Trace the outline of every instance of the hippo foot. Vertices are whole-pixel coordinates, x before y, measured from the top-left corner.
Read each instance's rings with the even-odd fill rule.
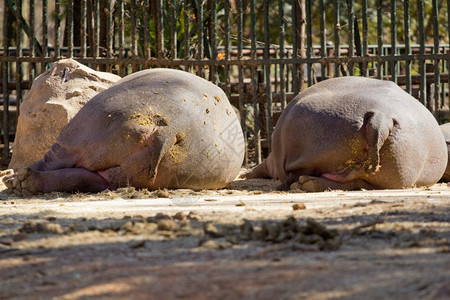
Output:
[[[295,182],[290,185],[290,189],[292,190],[299,189],[308,192],[320,192],[329,189],[329,187],[326,183],[326,181],[330,181],[328,179],[320,177],[308,176],[300,176],[298,181]]]
[[[23,168],[16,173],[7,175],[2,179],[6,187],[14,192],[15,194],[23,196],[30,196],[35,194],[35,190],[33,177],[37,175],[32,170],[28,168]]]
[[[287,191],[291,189],[291,185],[294,183],[298,182],[299,176],[294,174],[290,173],[286,178],[277,188],[277,190],[282,191]]]
[[[300,189],[307,192],[321,192],[331,190],[358,190],[365,189],[369,190],[377,188],[369,183],[361,179],[357,179],[352,181],[344,182],[337,182],[324,177],[305,176],[300,176],[298,181],[291,184],[290,189]]]
[[[12,169],[5,169],[7,170],[0,171],[0,177],[2,180],[2,182],[4,178],[10,176],[14,174],[14,170]]]

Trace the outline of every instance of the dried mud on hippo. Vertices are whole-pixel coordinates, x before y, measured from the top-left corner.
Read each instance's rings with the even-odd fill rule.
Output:
[[[75,192],[94,192],[126,186],[151,189],[168,188],[212,189],[224,187],[236,177],[241,167],[244,155],[244,141],[239,121],[224,92],[217,86],[195,75],[181,71],[169,69],[151,69],[132,74],[120,80],[110,88],[92,98],[75,116],[64,129],[51,148],[41,160],[5,179],[7,185],[22,194],[31,194],[56,191]]]
[[[392,82],[360,77],[343,77],[325,80],[307,89],[291,101],[279,119],[272,136],[272,151],[267,159],[245,176],[249,178],[267,177],[282,180],[282,189],[297,188],[307,191],[374,189],[389,189],[428,186],[435,184],[443,175],[447,165],[447,147],[442,133],[434,117],[423,105]]]

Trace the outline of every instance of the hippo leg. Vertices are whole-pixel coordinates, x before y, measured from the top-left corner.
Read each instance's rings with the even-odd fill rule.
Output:
[[[57,170],[43,171],[34,171],[29,168],[24,168],[15,174],[4,178],[4,182],[7,187],[24,196],[29,196],[34,194],[51,192],[55,191],[60,192],[98,192],[110,188],[109,184],[103,177],[96,173],[83,168],[66,168]]]
[[[291,185],[291,189],[300,189],[304,191],[311,192],[320,192],[328,190],[354,190],[365,189],[369,190],[376,189],[376,187],[362,179],[359,179],[347,182],[337,182],[324,177],[306,176],[300,176],[298,181]]]
[[[76,156],[71,153],[61,146],[56,143],[51,146],[50,150],[46,153],[42,159],[29,166],[30,169],[37,172],[39,171],[58,170],[56,169],[70,168],[75,166],[77,162]]]
[[[44,193],[53,191],[66,192],[97,192],[109,188],[110,184],[101,176],[98,173],[90,171],[84,168],[75,167],[77,161],[75,155],[71,154],[58,144],[54,144],[41,160],[38,161],[27,168],[23,168],[13,175],[7,176],[3,179],[6,186],[18,193],[26,196],[39,193]]]
[[[268,154],[270,155],[260,164],[255,167],[250,171],[240,176],[242,178],[250,179],[255,178],[267,178],[278,179],[278,176],[275,170],[274,164],[273,161],[272,154]]]

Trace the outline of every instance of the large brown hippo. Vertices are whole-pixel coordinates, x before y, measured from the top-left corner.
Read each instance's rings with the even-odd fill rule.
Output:
[[[282,114],[274,130],[272,138],[272,151],[266,160],[244,176],[248,178],[266,177],[282,180],[281,189],[298,188],[308,191],[322,191],[330,189],[352,190],[359,189],[391,189],[433,185],[440,179],[447,165],[447,147],[442,133],[434,117],[423,105],[392,82],[360,77],[342,77],[323,81],[307,89],[292,100]]]
[[[239,121],[224,92],[217,86],[197,76],[183,71],[168,69],[152,69],[135,73],[125,77],[106,90],[93,97],[75,116],[68,124],[43,158],[30,166],[4,179],[6,185],[25,195],[53,191],[76,192],[94,192],[126,186],[151,189],[170,188],[214,189],[224,187],[236,177],[243,161],[244,153],[244,140]]]

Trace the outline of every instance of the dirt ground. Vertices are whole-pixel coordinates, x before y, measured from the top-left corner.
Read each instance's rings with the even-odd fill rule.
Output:
[[[273,192],[279,182],[267,180],[234,181],[227,189],[212,191],[139,191],[129,188],[95,194],[67,194],[53,193],[24,199],[4,190],[0,192],[0,299],[450,299],[450,189],[445,183],[424,189],[310,193],[294,192]]]

